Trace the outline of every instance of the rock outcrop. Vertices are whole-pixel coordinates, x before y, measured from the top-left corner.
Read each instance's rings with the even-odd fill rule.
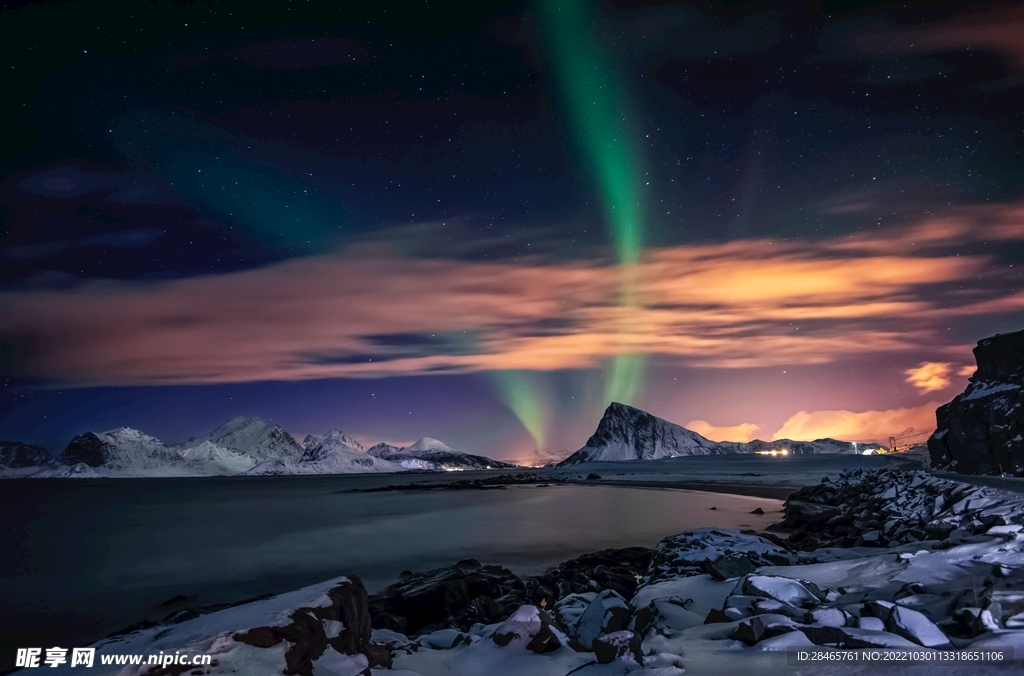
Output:
[[[494,565],[481,565],[477,560],[467,559],[455,565],[420,573],[409,573],[382,593],[371,597],[369,602],[374,627],[396,631],[409,635],[417,635],[440,629],[453,627],[466,631],[476,623],[488,624],[503,620],[527,602],[526,587],[521,579],[505,568]]]
[[[958,472],[968,474],[1009,473],[1024,477],[1024,330],[1014,333],[997,335],[980,341],[973,351],[978,367],[965,391],[936,411],[937,429],[927,442],[933,466],[950,466]]]
[[[260,648],[269,648],[284,642],[288,644],[285,654],[286,667],[283,674],[290,675],[313,676],[315,663],[330,647],[342,655],[365,655],[369,665],[390,667],[391,659],[387,649],[371,643],[371,624],[365,588],[357,577],[352,577],[327,592],[325,602],[315,607],[298,608],[288,616],[288,622],[280,625],[256,627],[234,635],[234,640]]]

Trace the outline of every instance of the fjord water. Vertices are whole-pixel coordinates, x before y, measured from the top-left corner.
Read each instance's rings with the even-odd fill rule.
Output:
[[[0,505],[6,521],[0,568],[0,653],[24,646],[81,646],[146,618],[157,620],[172,612],[160,603],[181,594],[197,605],[230,602],[268,592],[278,593],[344,574],[359,574],[372,592],[395,580],[402,570],[425,570],[469,558],[506,565],[519,574],[534,574],[582,553],[610,547],[653,546],[663,537],[700,526],[765,528],[779,518],[780,500],[691,491],[601,486],[513,486],[503,490],[352,493],[354,489],[413,481],[413,475],[336,475],[326,476],[88,480],[5,480]],[[466,472],[457,479],[494,475]],[[449,477],[415,475],[417,481]],[[749,513],[759,506],[766,515]]]

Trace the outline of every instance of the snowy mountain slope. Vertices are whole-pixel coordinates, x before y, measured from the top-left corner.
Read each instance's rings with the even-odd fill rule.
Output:
[[[305,452],[297,466],[311,473],[331,474],[336,473],[393,472],[406,470],[401,465],[366,453],[359,442],[337,430],[332,430],[325,435],[307,435],[303,443]]]
[[[266,423],[258,418],[250,417],[236,417],[205,436],[191,439],[181,447],[188,448],[200,445],[205,441],[209,441],[221,447],[251,456],[259,462],[277,459],[299,460],[305,451],[280,425]]]
[[[49,451],[39,446],[13,441],[0,441],[0,477],[7,478],[17,478],[31,475],[43,469],[52,468],[59,465],[58,461]]]
[[[384,444],[380,444],[370,449],[369,453],[377,457],[399,464],[407,469],[442,470],[490,469],[513,468],[517,466],[485,457],[469,454],[454,450],[438,440],[428,437],[423,437],[409,447],[398,449]]]
[[[339,449],[351,452],[365,453],[365,449],[358,441],[338,430],[334,429],[323,435],[307,435],[303,441],[302,445],[304,452],[302,459],[306,461],[313,461],[335,449]]]
[[[401,465],[367,454],[358,441],[336,429],[322,435],[307,435],[300,446],[281,426],[268,424],[256,418],[239,417],[231,420],[203,438],[205,443],[211,443],[243,453],[253,460],[249,465],[238,468],[237,473],[251,475],[341,474],[375,472],[394,472],[406,470]],[[186,443],[182,453],[186,453],[196,439]]]
[[[877,448],[877,444],[860,445],[832,439],[821,439],[810,442],[804,441],[778,440],[770,442],[755,440],[747,443],[711,441],[697,433],[631,406],[613,402],[606,410],[595,432],[588,440],[585,446],[561,462],[559,467],[597,461],[649,460],[672,457],[717,455],[736,453],[752,453],[783,449],[792,454],[825,453],[854,453],[869,448]]]
[[[187,476],[196,474],[185,463],[179,453],[152,436],[128,427],[124,427],[102,433],[88,432],[75,437],[62,452],[60,460],[64,467],[54,469],[52,476],[75,475],[69,469],[82,463],[101,476]]]
[[[336,474],[379,472],[393,472],[406,471],[401,465],[366,453],[359,441],[337,430],[333,430],[323,435],[306,435],[302,445],[304,451],[300,459],[280,458],[263,461],[247,471],[248,475]]]
[[[380,458],[385,458],[392,454],[402,450],[398,447],[382,442],[375,445],[366,451],[370,455]]]
[[[510,468],[514,465],[456,451],[435,439],[425,438],[405,449],[379,443],[367,452],[357,440],[337,430],[321,435],[307,435],[301,446],[280,426],[266,423],[256,418],[239,417],[229,421],[209,434],[172,447],[140,431],[125,427],[101,433],[89,432],[75,436],[57,459],[43,449],[16,442],[0,442],[0,478],[185,477],[247,475],[331,474],[406,471],[410,469],[432,470]]]
[[[200,474],[209,475],[230,475],[242,473],[256,465],[258,461],[251,455],[225,448],[209,441],[205,441],[197,446],[179,449],[178,451],[186,466]]]
[[[669,457],[701,455],[715,455],[724,453],[741,452],[739,444],[713,442],[692,431],[630,406],[613,402],[607,408],[595,432],[588,440],[584,447],[561,462],[561,466],[593,461],[647,460]]]

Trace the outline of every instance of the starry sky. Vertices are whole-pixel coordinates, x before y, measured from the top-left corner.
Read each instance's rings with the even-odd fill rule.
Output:
[[[147,3],[86,1],[0,4],[0,437],[61,449],[75,433],[129,425],[172,443],[203,433],[239,414],[279,423],[298,437],[338,428],[369,444],[435,437],[460,450],[528,463],[564,455],[582,446],[609,401],[630,403],[716,439],[884,439],[907,428],[933,429],[935,407],[961,391],[973,370],[972,346],[982,337],[1024,328],[1024,8],[1009,2],[632,2],[581,0],[474,3]]]

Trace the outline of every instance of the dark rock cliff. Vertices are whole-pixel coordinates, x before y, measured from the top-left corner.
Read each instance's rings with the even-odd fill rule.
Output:
[[[63,463],[69,465],[84,463],[91,467],[98,467],[104,464],[108,457],[110,444],[91,432],[87,432],[73,438],[63,452],[60,458]]]
[[[980,341],[973,351],[977,362],[977,369],[965,391],[936,410],[937,430],[927,442],[933,467],[951,465],[956,471],[967,474],[1008,473],[1024,476],[1024,339],[1024,330],[1014,333],[997,335]]]

